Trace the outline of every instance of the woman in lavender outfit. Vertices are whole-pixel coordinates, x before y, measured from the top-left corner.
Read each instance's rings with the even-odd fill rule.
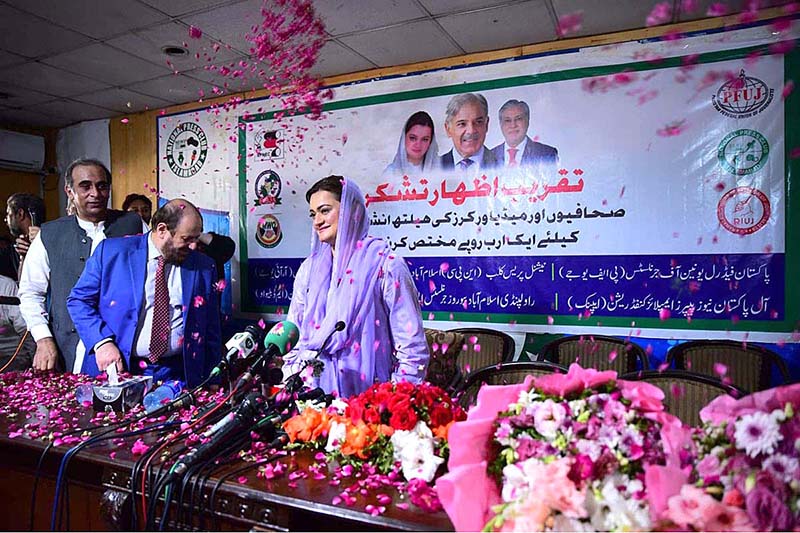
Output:
[[[285,378],[299,372],[308,386],[321,386],[327,392],[347,397],[363,392],[374,383],[392,380],[417,383],[424,379],[429,357],[423,326],[418,294],[405,261],[391,251],[385,240],[368,235],[369,224],[364,195],[353,181],[339,176],[330,176],[315,183],[306,194],[312,220],[312,239],[311,254],[301,265],[296,276],[288,319],[299,327],[301,337],[294,349],[285,356],[283,369]],[[319,372],[311,372],[316,365],[306,364],[315,359],[324,365]],[[335,331],[340,320],[346,327],[341,331]]]

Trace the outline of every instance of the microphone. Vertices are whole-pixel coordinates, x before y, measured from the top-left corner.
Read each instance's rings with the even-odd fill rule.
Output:
[[[264,339],[264,345],[265,351],[263,356],[266,363],[276,357],[285,355],[293,348],[299,338],[299,330],[295,324],[287,320],[279,322],[273,326]]]
[[[330,333],[326,338],[320,347],[317,351],[318,355],[322,353],[332,338],[335,333],[342,331],[346,328],[345,322],[340,320],[335,325],[333,329]]]
[[[185,455],[182,459],[177,462],[172,472],[177,477],[182,476],[191,465],[214,452],[219,450],[224,441],[228,441],[236,434],[247,430],[265,417],[264,408],[268,407],[264,397],[257,393],[250,393],[245,398],[235,412],[229,414],[202,435],[210,439]]]
[[[281,321],[273,326],[264,339],[264,351],[257,360],[252,363],[245,373],[244,372],[235,385],[234,390],[237,390],[253,379],[253,369],[257,367],[262,367],[267,364],[277,356],[282,356],[289,352],[296,343],[299,337],[299,331],[296,325],[289,321]]]
[[[248,325],[243,332],[236,333],[226,344],[225,346],[228,351],[212,371],[210,375],[214,376],[232,366],[236,360],[242,359],[246,359],[258,350],[259,345],[264,335],[263,329],[253,325]]]

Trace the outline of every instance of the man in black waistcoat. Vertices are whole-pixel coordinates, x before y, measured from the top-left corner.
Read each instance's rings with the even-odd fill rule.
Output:
[[[142,233],[148,230],[137,213],[107,209],[112,175],[103,163],[94,159],[78,159],[69,165],[65,173],[65,192],[76,208],[77,213],[43,224],[37,238],[31,243],[20,277],[19,292],[21,312],[37,346],[32,367],[37,370],[61,370],[79,372],[85,352],[66,307],[66,299],[84,269],[85,262],[100,242],[107,237],[117,237]]]

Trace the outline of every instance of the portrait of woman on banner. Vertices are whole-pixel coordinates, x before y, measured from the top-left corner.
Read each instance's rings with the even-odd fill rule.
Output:
[[[418,294],[406,262],[393,253],[385,240],[368,235],[369,222],[364,195],[354,181],[331,175],[315,183],[306,194],[312,223],[311,255],[298,268],[288,318],[300,329],[300,340],[284,358],[283,372],[285,379],[298,374],[307,385],[346,397],[361,393],[376,382],[395,381],[421,382],[425,377],[429,356],[423,326]],[[344,330],[337,331],[338,322],[343,322]]]
[[[382,176],[428,176],[439,168],[438,146],[435,139],[435,130],[433,121],[429,114],[423,111],[418,111],[411,115],[406,122],[400,136],[396,153],[394,159],[384,170]]]

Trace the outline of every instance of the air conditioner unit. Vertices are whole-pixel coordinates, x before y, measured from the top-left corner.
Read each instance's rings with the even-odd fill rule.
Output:
[[[0,130],[0,168],[31,172],[41,172],[43,168],[45,155],[45,137],[6,130]]]

